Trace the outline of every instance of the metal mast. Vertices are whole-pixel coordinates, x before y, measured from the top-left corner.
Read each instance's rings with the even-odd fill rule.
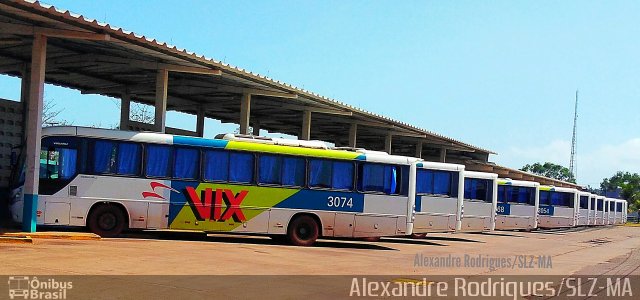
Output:
[[[577,134],[577,129],[578,107],[578,90],[576,90],[575,99],[574,119],[573,128],[573,132],[571,149],[570,166],[570,171],[572,175],[573,173],[574,179],[578,180],[577,179],[577,164],[576,160]]]

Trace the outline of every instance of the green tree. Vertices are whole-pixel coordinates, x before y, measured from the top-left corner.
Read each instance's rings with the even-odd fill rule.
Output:
[[[528,164],[521,168],[520,170],[547,177],[568,182],[574,183],[576,182],[574,176],[569,169],[560,165],[555,164],[548,162],[542,164],[540,163]]]
[[[635,210],[640,208],[640,174],[627,172],[618,171],[616,174],[609,178],[605,178],[600,185],[602,192],[613,191],[619,188],[622,190],[620,194],[621,198],[627,200],[629,203],[629,207]]]

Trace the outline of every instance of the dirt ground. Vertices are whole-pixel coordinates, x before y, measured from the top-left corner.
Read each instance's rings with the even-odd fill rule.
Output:
[[[121,238],[104,239],[97,241],[79,241],[36,239],[33,244],[0,244],[0,274],[97,275],[359,275],[417,275],[421,274],[440,275],[503,275],[516,274],[565,275],[580,272],[598,274],[604,270],[603,265],[613,268],[610,263],[617,258],[629,257],[619,264],[629,273],[639,274],[640,256],[632,253],[640,248],[640,227],[615,227],[536,232],[497,232],[485,234],[433,234],[424,239],[385,238],[378,242],[343,240],[320,240],[315,247],[298,247],[279,244],[267,237],[253,236],[210,235],[188,233],[160,232],[133,233]],[[508,265],[490,266],[488,259],[513,262]],[[447,258],[461,261],[459,265],[446,264]],[[438,265],[434,264],[435,259],[445,262]]]

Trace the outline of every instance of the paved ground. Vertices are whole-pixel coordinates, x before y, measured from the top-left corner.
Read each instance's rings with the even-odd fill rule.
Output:
[[[321,240],[316,247],[305,248],[281,245],[266,237],[161,233],[136,233],[124,238],[104,239],[98,241],[34,239],[34,244],[0,244],[0,274],[8,275],[19,274],[78,275],[82,274],[109,275],[210,275],[298,275],[419,275],[424,274],[457,275],[550,274],[565,275],[577,273],[586,274],[600,274],[606,268],[639,275],[640,257],[637,252],[640,247],[640,227],[618,227],[550,232],[498,232],[490,234],[433,234],[422,240],[400,239],[384,239],[379,242],[368,242],[341,240]],[[465,259],[479,257],[515,261],[512,267],[498,268],[465,266]],[[425,265],[419,262],[429,263],[438,260],[446,260],[449,256],[453,259],[460,258],[461,267]],[[539,265],[538,257],[543,258]]]

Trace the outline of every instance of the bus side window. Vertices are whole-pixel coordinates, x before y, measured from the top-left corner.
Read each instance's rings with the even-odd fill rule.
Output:
[[[146,157],[145,170],[146,176],[151,177],[169,177],[170,173],[170,165],[173,154],[172,148],[168,146],[152,145],[148,145],[146,148]]]
[[[341,190],[352,190],[354,181],[354,162],[334,161],[332,163],[332,176],[331,185],[332,189]]]
[[[252,153],[232,152],[230,153],[229,168],[229,182],[245,183],[249,183],[253,182],[254,174],[254,156]]]
[[[289,186],[295,186],[300,187],[304,186],[305,182],[306,168],[306,164],[305,159],[297,157],[282,157],[282,185]]]
[[[199,150],[190,148],[175,148],[175,155],[173,173],[173,177],[179,179],[197,179],[198,177],[200,162],[200,154]]]
[[[331,161],[319,159],[309,159],[309,187],[322,188],[330,188],[332,183],[332,165]]]
[[[203,171],[203,176],[205,181],[215,182],[218,181],[227,181],[229,173],[229,152],[220,150],[208,150],[204,152]]]
[[[282,156],[270,155],[265,154],[259,156],[258,161],[258,183],[263,184],[275,184],[280,185],[282,181]]]
[[[111,141],[96,140],[93,145],[93,168],[94,174],[111,174],[115,173],[116,149],[116,143]]]
[[[140,174],[141,156],[141,145],[132,143],[119,143],[117,152],[116,173],[120,175],[136,176]]]
[[[76,175],[77,169],[77,149],[61,148],[51,148],[47,150],[41,150],[40,161],[40,179],[55,179],[67,180]]]

